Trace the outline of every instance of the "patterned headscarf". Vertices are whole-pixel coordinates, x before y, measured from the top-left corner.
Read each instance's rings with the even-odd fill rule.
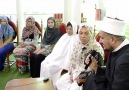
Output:
[[[14,31],[12,27],[8,24],[8,20],[6,16],[1,16],[0,19],[0,23],[1,21],[1,20],[5,20],[6,21],[6,25],[2,26],[1,24],[0,29],[0,38],[2,38],[4,36],[5,37],[4,40],[8,39],[9,37],[13,37],[14,35]]]
[[[73,52],[71,56],[70,64],[70,68],[69,69],[70,73],[74,74],[76,71],[77,75],[82,71],[85,70],[85,66],[84,62],[86,58],[86,57],[90,50],[95,50],[100,53],[100,54],[103,58],[104,54],[104,52],[102,47],[101,46],[95,39],[92,34],[93,29],[88,25],[82,24],[84,25],[80,25],[79,30],[80,33],[80,29],[84,27],[86,28],[86,31],[87,29],[89,33],[89,37],[90,37],[88,42],[85,44],[81,44],[83,43],[79,40],[74,46]],[[101,58],[98,62],[99,65],[103,65],[103,59]]]
[[[43,44],[48,45],[49,44],[53,44],[57,42],[61,35],[60,31],[57,29],[55,19],[53,17],[49,17],[47,21],[47,26],[44,36],[43,40]],[[48,20],[52,20],[54,23],[54,27],[52,28],[51,29],[48,25]]]
[[[32,26],[29,26],[25,25],[27,26],[23,28],[22,39],[24,39],[28,37],[29,37],[29,34],[30,36],[33,32],[34,36],[37,35],[38,35],[39,30],[38,29],[35,25],[35,19],[31,16],[27,18],[26,21],[27,22],[30,18],[32,22]]]

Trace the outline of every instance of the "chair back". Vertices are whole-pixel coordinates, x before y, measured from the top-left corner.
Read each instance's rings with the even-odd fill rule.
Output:
[[[17,26],[13,23],[15,22],[12,22],[8,17],[8,24],[13,28],[14,32],[13,41],[17,36],[17,40],[16,44],[18,45],[19,41],[18,43],[18,31]]]
[[[42,41],[42,26],[40,26],[40,24],[36,21],[35,20],[35,25],[38,29],[40,32],[39,39],[41,36],[41,43]]]
[[[18,45],[19,41],[18,40],[19,39],[18,36],[18,30],[15,24],[7,17],[8,18],[8,22],[9,24],[14,30],[15,35],[14,35],[13,39],[13,43],[17,43],[16,44]],[[8,68],[8,71],[10,71],[10,67],[17,61],[11,60],[13,61],[9,60],[9,57],[12,53],[14,49],[14,48],[8,52],[7,51],[7,55],[6,59],[7,57],[6,61],[8,61],[4,63],[7,64]],[[17,37],[17,41],[15,42],[14,41],[14,39]]]
[[[60,30],[62,35],[66,33],[66,25],[63,23],[59,25],[58,29]]]

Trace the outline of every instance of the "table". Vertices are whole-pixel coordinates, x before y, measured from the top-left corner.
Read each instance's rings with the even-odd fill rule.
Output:
[[[52,82],[52,80],[50,79],[46,82],[43,81],[43,78],[27,78],[23,79],[14,79],[10,81],[6,84],[5,90],[54,90]]]

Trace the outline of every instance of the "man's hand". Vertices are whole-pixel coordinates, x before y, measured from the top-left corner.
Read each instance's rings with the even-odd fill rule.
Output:
[[[73,81],[73,75],[70,75],[70,79],[72,83]]]
[[[77,84],[80,86],[86,82],[86,78],[84,79],[80,79],[79,76],[75,79],[77,80]]]
[[[97,61],[92,55],[91,59],[92,61],[90,65],[89,66],[90,68],[96,72],[98,67]],[[86,58],[85,63],[88,64],[89,64],[90,60],[89,58],[90,56],[89,54]]]

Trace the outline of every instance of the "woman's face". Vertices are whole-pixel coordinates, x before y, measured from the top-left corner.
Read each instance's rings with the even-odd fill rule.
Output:
[[[84,27],[82,27],[79,32],[79,36],[80,40],[83,44],[85,44],[89,41],[90,37],[89,31]]]
[[[30,19],[29,18],[26,22],[26,26],[29,27],[33,26],[32,25],[32,20]]]
[[[54,24],[53,20],[49,19],[47,23],[48,23],[48,27],[51,28],[55,27],[54,26]]]
[[[73,33],[73,28],[70,26],[68,26],[66,31],[69,36],[71,36]]]
[[[1,25],[4,26],[6,25],[6,20],[2,19],[1,20]]]

